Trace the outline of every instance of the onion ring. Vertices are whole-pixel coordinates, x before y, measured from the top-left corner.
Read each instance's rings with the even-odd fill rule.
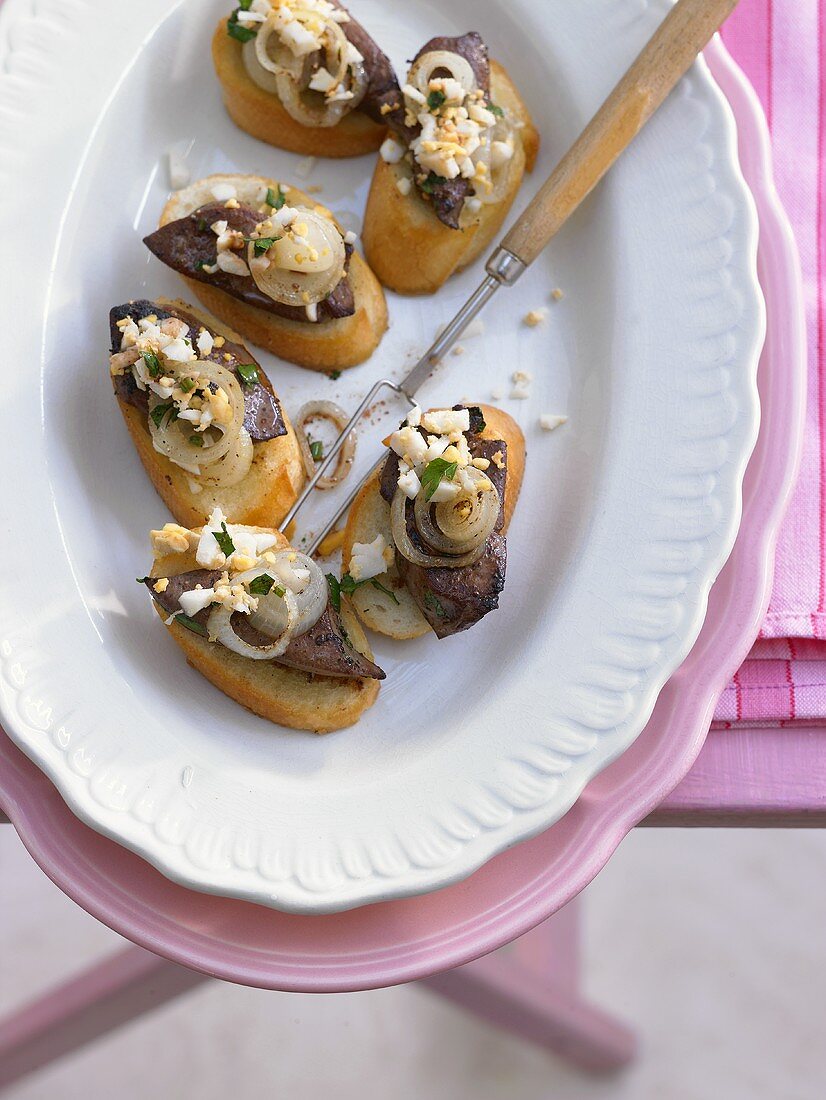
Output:
[[[341,407],[330,401],[317,400],[308,402],[301,407],[295,421],[295,429],[307,476],[313,478],[316,468],[316,463],[312,455],[305,428],[306,421],[316,417],[321,417],[330,420],[341,434],[350,418]],[[349,474],[355,458],[357,443],[357,434],[354,428],[348,435],[340,449],[336,466],[332,474],[320,479],[316,486],[319,490],[327,490],[342,482]]]
[[[443,50],[434,50],[421,55],[413,64],[408,74],[408,83],[414,86],[426,97],[429,91],[429,84],[436,70],[445,69],[452,78],[458,81],[466,94],[474,90],[477,85],[476,77],[472,67],[466,59],[455,52]]]
[[[408,499],[401,489],[397,489],[391,507],[391,516],[392,534],[396,548],[402,556],[412,564],[428,568],[442,567],[459,568],[472,564],[484,554],[485,544],[470,552],[455,556],[439,555],[429,555],[418,549],[413,543],[407,530],[407,512],[406,507]]]
[[[271,261],[262,271],[257,264],[250,263],[251,272],[257,287],[272,300],[294,306],[303,306],[318,303],[328,296],[345,275],[344,266],[346,255],[343,238],[333,220],[299,206],[302,221],[312,225],[331,250],[332,262],[326,270],[318,272],[305,272],[286,270],[272,262],[271,249],[267,256]],[[255,257],[255,242],[251,241],[248,247],[248,257],[251,262]]]
[[[455,499],[433,505],[421,494],[414,500],[414,512],[417,529],[425,542],[435,551],[452,557],[456,557],[472,552],[483,546],[495,528],[500,509],[500,501],[498,492],[486,475],[472,467],[466,467],[465,475],[475,483],[486,482],[491,487],[470,492],[464,489]],[[470,508],[466,515],[461,514],[463,506]]]

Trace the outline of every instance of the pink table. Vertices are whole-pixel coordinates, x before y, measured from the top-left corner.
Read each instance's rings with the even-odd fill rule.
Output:
[[[777,528],[792,482],[802,424],[804,357],[799,280],[787,226],[772,191],[766,138],[752,94],[718,43],[706,55],[739,118],[743,167],[761,210],[760,269],[770,313],[769,336],[759,378],[764,414],[760,437],[744,486],[744,523],[736,548],[712,593],[706,625],[688,660],[664,689],[651,722],[632,749],[593,782],[573,810],[553,830],[502,855],[467,881],[440,894],[309,921],[187,892],[75,819],[48,781],[5,737],[0,737],[0,800],[38,863],[75,901],[143,947],[131,947],[0,1023],[0,1086],[212,976],[273,988],[333,991],[421,979],[438,993],[593,1070],[607,1070],[626,1063],[635,1050],[632,1032],[583,999],[578,989],[576,907],[570,900],[591,879],[632,825],[815,825],[826,819],[826,729],[729,730],[712,733],[703,745],[717,695],[749,650],[766,609]],[[543,867],[560,859],[551,836],[571,841],[569,866],[543,878]],[[389,927],[399,941],[390,949],[370,941]],[[506,952],[480,957],[521,936]]]

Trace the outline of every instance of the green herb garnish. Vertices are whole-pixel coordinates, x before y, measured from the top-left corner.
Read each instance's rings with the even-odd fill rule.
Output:
[[[149,576],[146,576],[141,578],[136,578],[137,583],[142,584],[143,584],[147,581],[155,579]]]
[[[493,103],[489,103],[487,109],[496,116],[500,118],[504,118],[504,112],[502,108],[497,105]]]
[[[160,362],[154,352],[150,351],[144,351],[140,353],[146,365],[151,377],[156,378],[161,374],[161,367]]]
[[[178,623],[187,629],[195,633],[206,637],[208,633],[206,626],[191,618],[182,613],[178,613],[175,617],[174,622]]]
[[[389,589],[379,582],[376,578],[372,578],[370,582],[372,586],[381,591],[391,598],[396,605],[399,605],[399,601],[395,594]]]
[[[189,436],[189,443],[194,446],[201,448],[203,447],[203,435],[193,434]]]
[[[437,458],[428,463],[424,470],[421,479],[425,500],[431,500],[442,479],[452,480],[458,470],[458,462],[449,463],[444,458]]]
[[[254,241],[254,252],[255,256],[259,256],[265,254],[281,237],[266,237],[264,238],[259,238]]]
[[[277,192],[271,188],[267,189],[266,204],[276,210],[282,209],[286,201],[286,195],[279,184]]]
[[[442,91],[434,90],[427,95],[427,105],[430,111],[436,111],[443,105],[446,100],[446,96]]]
[[[219,547],[226,557],[228,557],[235,552],[235,547],[227,528],[225,520],[221,525],[221,531],[212,531],[213,534]]]
[[[268,574],[264,573],[254,578],[249,585],[249,592],[253,595],[260,595],[267,596],[275,584],[275,579]]]
[[[310,450],[312,458],[315,462],[319,462],[323,457],[323,443],[320,441],[314,441],[310,443]]]
[[[395,594],[375,578],[370,578],[360,581],[356,581],[348,572],[342,576],[340,584],[340,591],[346,595],[350,596],[354,593],[356,589],[367,583],[386,594],[398,605],[399,601]]]
[[[430,171],[427,177],[420,185],[422,191],[427,194],[433,194],[435,187],[448,182],[446,178],[438,175],[434,172]]]
[[[160,403],[152,408],[149,415],[157,428],[160,428],[163,421],[169,412],[173,414],[172,419],[177,418],[177,412],[172,401]]]
[[[227,32],[229,36],[243,43],[250,41],[256,36],[256,30],[242,24],[238,20],[238,12],[244,10],[248,10],[251,0],[242,0],[240,5],[230,16],[227,23]]]
[[[342,374],[341,370],[336,369],[328,373],[328,377],[334,381],[339,379]]]
[[[203,232],[208,229],[208,225],[207,221],[203,218],[198,218],[196,224],[198,231]]]
[[[434,613],[443,618],[447,617],[447,613],[440,601],[432,592],[426,590],[424,597],[425,606],[431,609]]]
[[[326,577],[328,585],[330,597],[330,601],[337,612],[341,610],[341,586],[339,580],[331,573],[327,573]]]
[[[248,364],[240,364],[236,366],[235,370],[245,384],[250,385],[258,384],[260,380],[256,364],[250,363]]]
[[[195,380],[190,377],[183,377],[179,382],[181,390],[186,393],[195,388]]]

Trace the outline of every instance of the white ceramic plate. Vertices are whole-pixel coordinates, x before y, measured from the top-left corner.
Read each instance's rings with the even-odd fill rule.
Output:
[[[755,377],[764,319],[755,273],[756,219],[736,162],[734,120],[703,65],[697,67],[516,291],[501,292],[486,315],[487,336],[470,339],[421,395],[425,403],[486,400],[498,389],[527,434],[528,470],[509,540],[508,582],[500,610],[458,638],[375,645],[388,676],[376,704],[354,728],[324,737],[278,729],[244,711],[188,668],[134,580],[149,564],[147,532],[169,518],[133,453],[109,386],[106,349],[108,307],[131,297],[181,293],[177,279],[150,256],[139,238],[153,226],[167,189],[165,158],[170,148],[185,154],[194,178],[220,169],[262,172],[291,181],[300,159],[258,143],[233,127],[222,110],[208,44],[223,1],[5,0],[0,21],[0,209],[4,246],[2,404],[3,534],[9,561],[1,579],[0,656],[3,722],[13,739],[49,774],[77,815],[189,886],[299,912],[326,912],[436,888],[465,876],[497,852],[551,825],[571,806],[587,781],[635,740],[661,687],[689,650],[703,619],[708,591],[731,548],[739,520],[741,478],[759,425]],[[353,10],[400,65],[432,34],[479,29],[517,79],[543,135],[543,154],[524,203],[665,13],[666,4],[631,0],[456,0],[421,3],[353,0]],[[438,324],[449,318],[479,276],[468,272],[432,299],[390,301],[392,327],[372,361],[333,381],[262,356],[288,410],[319,392],[350,406],[381,372],[400,377]],[[308,182],[323,185],[322,200],[358,223],[373,162],[368,158],[316,164]],[[530,401],[509,400],[509,375],[519,367],[536,376]],[[567,413],[570,422],[551,435],[539,431],[538,416],[545,411]],[[547,326],[528,329],[519,318],[536,306],[550,307]],[[362,433],[376,438],[399,411],[391,407]]]

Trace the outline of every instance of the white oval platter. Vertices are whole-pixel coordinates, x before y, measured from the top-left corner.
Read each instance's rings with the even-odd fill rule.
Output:
[[[529,466],[509,539],[508,581],[500,610],[465,635],[400,644],[376,641],[376,657],[388,674],[377,703],[355,727],[323,738],[273,727],[231,702],[187,666],[134,581],[149,565],[148,530],[169,519],[134,456],[112,396],[107,369],[107,309],[131,297],[180,294],[178,283],[141,245],[167,194],[166,154],[182,153],[194,178],[218,170],[254,171],[323,188],[319,198],[358,227],[372,167],[371,158],[307,165],[236,130],[223,111],[209,56],[209,35],[227,5],[219,0],[6,0],[0,13],[0,210],[7,276],[0,312],[5,350],[2,367],[4,535],[10,560],[0,582],[0,678],[3,726],[47,773],[78,816],[188,886],[300,913],[322,913],[438,888],[464,877],[498,852],[550,826],[573,804],[586,782],[633,742],[646,723],[660,688],[686,655],[703,621],[708,591],[731,549],[739,521],[741,481],[760,418],[755,383],[764,311],[755,273],[756,218],[737,164],[735,128],[727,105],[701,62],[516,290],[501,292],[485,316],[486,334],[469,338],[421,393],[425,404],[500,398],[526,431]],[[634,0],[451,0],[411,3],[352,0],[352,8],[400,67],[429,36],[478,29],[519,82],[544,137],[540,164],[519,199],[522,206],[661,19],[668,4]],[[289,411],[318,393],[349,406],[384,372],[399,378],[479,278],[466,272],[432,299],[389,298],[392,327],[372,360],[336,381],[261,356]],[[510,399],[510,375],[519,368],[535,376],[528,401]],[[388,405],[361,432],[377,440],[401,410]],[[549,435],[538,427],[541,412],[567,413],[568,423]],[[536,307],[548,307],[548,322],[531,329],[520,318]]]

